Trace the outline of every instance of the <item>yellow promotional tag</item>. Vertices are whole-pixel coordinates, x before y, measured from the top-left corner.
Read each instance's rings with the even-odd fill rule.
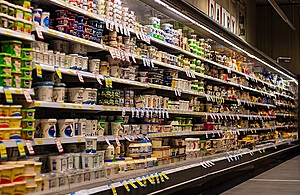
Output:
[[[20,156],[22,157],[26,156],[26,154],[24,146],[21,140],[17,140],[16,142],[19,152]]]
[[[169,178],[165,173],[161,173],[163,177],[167,180],[169,180]]]
[[[11,92],[8,87],[4,87],[4,91],[7,104],[8,103],[13,103],[12,95]]]
[[[59,67],[56,66],[54,67],[57,74],[60,79],[62,79],[62,74],[59,68]]]
[[[1,158],[7,158],[7,154],[6,147],[2,141],[0,143],[0,152]]]
[[[155,183],[150,176],[147,176],[148,181],[153,185],[155,185]]]
[[[263,149],[263,153],[265,153],[265,149],[263,147],[262,151]]]
[[[158,174],[155,175],[155,176],[157,184],[160,184],[160,182]]]
[[[114,186],[110,184],[108,186],[110,187],[113,193],[113,195],[117,195],[117,192]]]
[[[137,189],[138,187],[131,181],[127,181],[133,188]]]
[[[165,181],[163,177],[162,174],[158,174],[162,182],[166,182]]]
[[[277,147],[278,146],[274,145],[274,148],[277,149]]]
[[[145,177],[143,175],[142,179],[145,187],[147,186],[147,181]]]
[[[128,192],[130,192],[130,188],[128,186],[126,181],[121,181],[121,183],[125,188]]]
[[[135,179],[135,180],[141,187],[145,187],[145,186],[139,179]]]
[[[38,78],[42,78],[42,69],[39,62],[35,62],[36,73]]]
[[[253,154],[254,153],[250,152],[250,155],[253,156]]]

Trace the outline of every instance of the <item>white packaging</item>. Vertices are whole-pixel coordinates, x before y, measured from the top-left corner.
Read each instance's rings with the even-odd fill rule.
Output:
[[[93,156],[95,155],[88,153],[81,153],[82,169],[86,169],[93,168]]]
[[[48,50],[49,59],[48,64],[49,65],[54,66],[54,55],[53,50]]]
[[[73,137],[74,133],[73,122],[74,124],[74,119],[60,119],[58,120],[58,124],[60,135],[60,137]]]
[[[71,156],[73,156],[74,166],[75,169],[80,169],[80,153],[72,153]]]
[[[57,52],[54,52],[53,56],[55,57],[53,58],[54,60],[53,59],[54,64],[52,65],[57,66],[59,67],[60,65],[60,52],[56,51]]]
[[[92,120],[86,120],[86,132],[85,136],[91,136],[92,132]]]
[[[77,70],[82,70],[83,58],[82,56],[78,56],[78,59]]]
[[[82,104],[83,100],[83,94],[84,88],[68,88],[68,101],[74,103],[78,104]]]
[[[64,53],[60,53],[60,57],[59,61],[60,67],[65,68],[65,62],[66,54]]]
[[[37,83],[36,92],[37,96],[40,101],[43,101],[52,102],[53,92],[53,87],[54,83],[52,82],[39,82]]]
[[[78,136],[85,136],[86,134],[86,119],[84,118],[82,118],[78,120],[78,129],[77,130]]]
[[[82,71],[86,71],[87,73],[88,67],[88,57],[82,57],[82,69],[81,67]]]
[[[78,65],[78,54],[70,54],[71,58],[70,68],[76,70]]]
[[[97,132],[98,120],[92,120],[91,130],[92,132],[92,136],[98,136]]]
[[[82,94],[83,99],[82,97],[83,104],[91,104],[91,98],[93,95],[93,89],[91,88],[85,88],[83,91],[83,96]]]
[[[56,85],[55,85],[53,89],[53,102],[64,102],[65,96],[65,86],[67,86],[63,83],[60,84]]]
[[[42,137],[45,138],[55,138],[56,134],[56,126],[57,120],[55,119],[41,119],[41,129],[43,133],[42,132]]]
[[[49,157],[50,163],[51,172],[52,171],[66,171],[68,167],[68,157],[64,155],[61,155],[57,156],[51,156]]]

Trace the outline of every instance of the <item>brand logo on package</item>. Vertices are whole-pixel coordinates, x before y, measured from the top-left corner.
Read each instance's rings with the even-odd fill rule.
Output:
[[[236,21],[235,17],[230,14],[226,9],[222,7],[217,3],[213,0],[209,0],[208,3],[208,13],[209,17],[210,17],[218,23],[226,28],[230,31],[236,34]]]

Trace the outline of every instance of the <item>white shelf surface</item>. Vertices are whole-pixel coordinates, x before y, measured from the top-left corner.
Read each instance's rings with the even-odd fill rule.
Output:
[[[18,88],[8,87],[9,91],[10,89],[11,94],[20,94],[18,95],[24,94],[23,89],[24,88]],[[24,89],[28,91],[30,95],[34,95],[34,90],[32,89]],[[4,87],[0,86],[0,93],[4,93]]]
[[[19,32],[4,28],[0,27],[0,35],[7,36],[15,38],[20,39],[27,41],[35,41],[34,35],[31,35],[24,33]]]

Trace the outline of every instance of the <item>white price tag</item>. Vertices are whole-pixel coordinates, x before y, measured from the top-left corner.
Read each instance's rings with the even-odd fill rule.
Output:
[[[166,118],[169,119],[169,115],[168,110],[165,110]]]
[[[142,57],[144,58],[142,58],[144,67],[148,66],[147,65],[147,61],[146,58]]]
[[[162,118],[162,114],[160,108],[158,111],[158,118]]]
[[[24,140],[25,144],[30,155],[34,155],[35,153],[30,140]]]
[[[142,108],[140,108],[140,118],[143,118],[144,116],[144,109]]]
[[[115,139],[117,144],[117,146],[121,146],[120,142],[118,138],[119,137],[115,135]]]
[[[153,118],[153,112],[151,108],[150,111],[150,118]]]
[[[122,117],[125,117],[126,112],[124,106],[122,109]]]
[[[35,30],[39,39],[44,40],[43,34],[41,30],[39,25],[35,23],[34,22],[35,26]]]
[[[135,115],[134,111],[135,113],[135,109],[133,108],[131,109],[132,113],[132,117],[133,119]]]
[[[61,142],[59,138],[55,138],[54,140],[58,149],[59,153],[63,153],[64,152]]]
[[[23,93],[27,103],[32,103],[33,101],[30,94],[29,93],[28,89],[22,89]]]
[[[150,59],[151,67],[154,68],[154,64],[152,59]]]
[[[100,75],[97,73],[96,72],[95,77],[96,79],[100,85],[103,85],[103,83],[102,83]],[[101,74],[102,78],[103,79],[104,79],[102,75]]]
[[[162,118],[165,118],[165,111],[163,110],[161,111],[162,115]]]
[[[149,112],[148,108],[145,108],[146,116],[146,118],[149,118]]]
[[[104,139],[108,145],[112,145],[111,144],[109,140],[105,135],[104,138]]]

